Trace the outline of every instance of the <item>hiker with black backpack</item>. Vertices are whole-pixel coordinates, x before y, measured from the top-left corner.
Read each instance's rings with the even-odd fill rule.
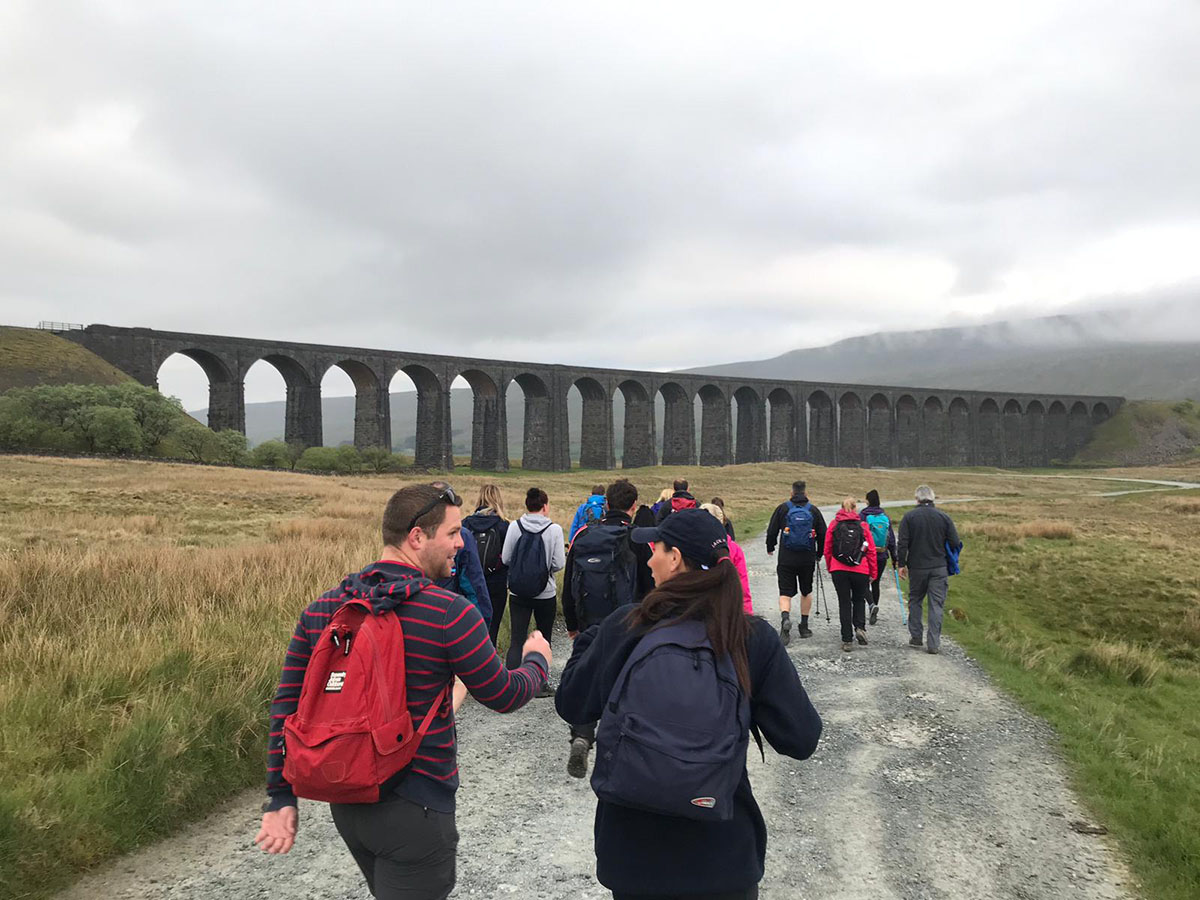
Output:
[[[957,554],[962,545],[951,517],[934,506],[935,493],[928,485],[921,485],[914,492],[918,505],[903,516],[900,523],[897,550],[899,577],[909,581],[908,608],[909,645],[914,648],[922,647],[922,601],[928,596],[928,642],[925,650],[932,655],[939,652],[944,607],[948,590],[949,564],[952,560],[957,571]]]
[[[492,482],[481,486],[475,512],[463,520],[464,529],[471,532],[476,543],[492,608],[489,635],[493,645],[497,644],[499,627],[507,607],[508,587],[508,569],[501,560],[501,552],[509,524],[505,512],[500,487]]]
[[[870,529],[860,518],[857,511],[857,502],[852,498],[845,498],[827,533],[824,548],[826,564],[838,598],[842,648],[846,652],[853,650],[855,640],[862,645],[867,645],[865,610],[870,582],[878,576],[876,550]]]
[[[436,581],[437,585],[449,591],[462,595],[478,609],[485,622],[490,622],[493,615],[493,607],[490,592],[487,586],[483,565],[475,537],[469,529],[461,528],[460,533],[463,546],[457,552],[449,575]],[[435,481],[430,484],[439,490],[449,486],[445,481]]]
[[[628,480],[622,479],[610,485],[605,493],[609,508],[602,519],[580,530],[568,551],[563,583],[563,614],[569,637],[574,641],[579,633],[597,624],[617,610],[640,602],[654,585],[649,566],[650,550],[647,544],[634,544],[630,538],[632,518],[637,509],[638,491]],[[570,747],[567,770],[572,777],[581,778],[587,774],[588,754],[595,740],[596,721],[569,725]]]
[[[798,590],[801,595],[799,637],[810,638],[812,633],[808,626],[812,603],[812,591],[816,566],[824,545],[826,524],[820,510],[807,499],[805,482],[797,480],[792,484],[792,496],[774,511],[766,533],[767,556],[773,556],[778,543],[780,550],[777,571],[781,620],[779,635],[784,646],[790,644],[791,634],[790,614],[792,601]]]
[[[568,533],[567,542],[571,542],[580,529],[586,525],[600,520],[604,515],[606,507],[605,487],[597,483],[591,490],[591,494],[578,507],[574,516]]]
[[[695,497],[688,492],[689,485],[686,479],[680,478],[673,481],[673,491],[668,500],[655,510],[656,523],[660,523],[668,516],[675,512],[685,509],[693,509],[699,507]]]
[[[554,574],[564,568],[566,559],[563,529],[549,518],[549,499],[545,491],[533,486],[527,492],[525,503],[527,512],[509,525],[501,554],[501,562],[509,568],[508,577],[511,636],[507,658],[510,666],[514,667],[520,663],[520,649],[525,639],[531,617],[535,619],[537,628],[550,640],[557,611],[557,590]],[[553,697],[553,689],[547,684],[537,697]]]
[[[382,521],[383,550],[379,559],[308,605],[290,639],[279,684],[270,708],[266,804],[255,843],[268,854],[289,853],[298,829],[297,796],[328,802],[334,823],[377,900],[444,900],[454,888],[458,834],[455,823],[455,797],[459,782],[451,686],[456,676],[479,702],[500,713],[520,709],[545,684],[551,661],[550,644],[536,631],[522,646],[520,668],[507,669],[486,637],[486,625],[476,608],[463,597],[435,586],[434,579],[447,576],[461,543],[460,500],[449,486],[414,485],[397,490],[386,506]]]
[[[739,900],[755,899],[764,870],[767,829],[750,784],[745,762],[751,735],[765,737],[779,754],[805,760],[816,750],[822,724],[772,626],[743,612],[741,580],[728,561],[725,529],[703,509],[684,509],[653,528],[634,528],[631,539],[654,544],[650,564],[656,587],[630,612],[613,615],[579,635],[561,679],[555,709],[568,723],[598,719],[596,759],[591,784],[598,798],[594,830],[598,880],[617,898]]]
[[[885,570],[889,557],[895,567],[896,559],[896,536],[891,524],[890,518],[880,505],[880,494],[872,488],[866,495],[867,505],[860,511],[859,515],[869,529],[876,548],[877,572],[870,585],[868,624],[873,625],[877,623],[880,595],[880,580]]]

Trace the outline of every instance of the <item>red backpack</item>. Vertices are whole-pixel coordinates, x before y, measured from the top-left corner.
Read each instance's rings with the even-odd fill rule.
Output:
[[[390,610],[376,616],[365,599],[351,599],[335,612],[318,639],[307,666],[296,711],[283,722],[284,776],[297,796],[332,803],[368,803],[380,801],[382,786],[409,765],[448,694],[444,687],[415,732],[407,704],[404,636],[397,612]]]
[[[670,500],[672,512],[676,512],[685,509],[691,509],[698,508],[695,499],[691,498],[674,497]]]

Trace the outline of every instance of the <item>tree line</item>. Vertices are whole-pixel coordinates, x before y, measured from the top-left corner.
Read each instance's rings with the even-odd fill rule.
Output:
[[[178,399],[164,396],[156,390],[133,382],[116,385],[48,385],[11,389],[0,395],[0,449],[11,451],[32,450],[184,458],[194,462],[339,473],[393,471],[410,464],[409,460],[381,447],[359,450],[352,446],[307,448],[280,440],[269,440],[249,449],[245,435],[235,430],[214,431],[187,415]]]

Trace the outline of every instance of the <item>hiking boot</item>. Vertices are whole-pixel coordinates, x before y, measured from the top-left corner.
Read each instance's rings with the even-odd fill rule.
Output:
[[[856,627],[855,632],[855,637],[858,643],[864,646],[868,644],[867,636],[865,630]]]
[[[547,682],[543,688],[534,694],[534,699],[553,698],[555,695],[555,688]]]
[[[908,643],[910,647],[919,648],[923,647],[923,640],[920,638],[911,637]]]
[[[939,653],[939,648],[931,646],[926,649],[927,654],[936,655]]]
[[[798,632],[800,638],[807,638],[812,637],[813,633],[807,626],[801,625]]]
[[[572,777],[582,779],[587,775],[588,757],[590,746],[586,738],[576,737],[571,740],[569,757],[567,765],[567,772]]]
[[[781,642],[785,647],[789,645],[791,638],[791,623],[790,618],[782,620],[779,633]]]
[[[847,641],[841,643],[841,649],[845,652],[851,652],[854,648],[853,642]]]
[[[873,625],[877,624],[878,610],[878,604],[870,605],[868,624]]]

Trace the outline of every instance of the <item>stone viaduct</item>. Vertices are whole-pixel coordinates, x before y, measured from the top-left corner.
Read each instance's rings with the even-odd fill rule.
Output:
[[[505,393],[514,381],[525,396],[523,468],[562,471],[570,468],[567,394],[574,385],[582,396],[581,467],[604,469],[615,468],[613,400],[618,390],[624,397],[623,467],[797,461],[833,466],[1035,466],[1070,457],[1087,441],[1094,426],[1114,413],[1123,398],[1072,396],[787,381],[561,366],[94,325],[63,334],[153,388],[162,362],[178,352],[198,362],[210,383],[209,424],[215,429],[245,430],[244,376],[261,359],[278,369],[286,384],[286,440],[308,446],[322,443],[321,381],[332,366],[347,372],[356,387],[355,445],[391,447],[389,385],[401,370],[412,380],[418,393],[415,463],[428,468],[449,468],[452,464],[450,386],[460,375],[473,389],[471,467],[503,471],[509,467]],[[654,403],[660,395],[665,406],[661,460]],[[701,406],[699,442],[695,433],[696,398]]]

